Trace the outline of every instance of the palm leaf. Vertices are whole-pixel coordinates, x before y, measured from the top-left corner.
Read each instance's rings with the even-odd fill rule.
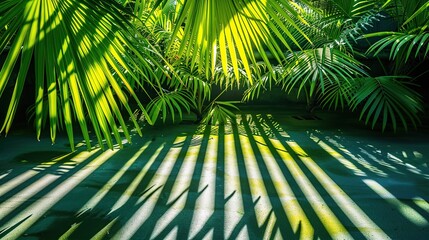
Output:
[[[354,111],[358,106],[362,106],[360,117],[362,120],[365,116],[365,125],[370,123],[373,129],[376,125],[376,124],[381,122],[383,132],[387,128],[387,123],[391,122],[393,130],[398,129],[398,121],[406,130],[410,123],[415,127],[419,122],[418,113],[423,111],[421,96],[413,90],[402,83],[397,79],[407,79],[406,77],[394,76],[381,76],[383,77],[369,78],[363,78],[359,80],[362,85],[356,92],[351,102],[351,106]]]
[[[322,108],[332,109],[336,110],[340,108],[342,110],[350,106],[351,101],[356,91],[356,83],[353,78],[348,81],[344,81],[339,83],[326,81],[325,85],[326,85],[325,91],[323,93],[319,92],[318,96],[318,100]]]
[[[420,54],[424,58],[428,57],[429,49],[429,32],[421,32],[414,34],[410,33],[394,32],[377,32],[379,33],[368,34],[364,37],[376,37],[383,36],[383,38],[378,41],[374,44],[368,49],[368,53],[372,53],[375,55],[377,55],[385,49],[390,47],[390,59],[395,59],[399,56],[403,56],[399,53],[404,53],[405,57],[404,62],[408,61],[410,57],[417,58]]]
[[[214,101],[209,107],[206,114],[203,119],[203,123],[211,124],[215,124],[220,123],[220,124],[225,123],[229,121],[233,123],[236,118],[236,114],[233,112],[239,110],[234,104],[238,102],[232,101]]]
[[[413,6],[416,8],[412,15],[407,18],[403,25],[404,26],[415,20],[417,19],[415,18],[422,18],[422,21],[416,21],[419,23],[426,23],[427,26],[428,22],[428,18],[429,14],[428,8],[429,10],[429,1],[423,2],[425,1],[418,1],[419,4],[415,4],[409,3],[408,4]]]
[[[187,90],[192,93],[192,97],[195,99],[200,98],[204,101],[211,99],[211,85],[210,81],[206,78],[204,74],[200,74],[196,68],[192,69],[188,66],[183,64],[175,67],[176,74],[180,77],[181,81],[177,80],[174,78],[170,81],[168,81],[168,84],[175,89],[183,88]]]
[[[298,14],[289,1],[279,0],[258,1],[248,0],[233,1],[227,0],[205,0],[203,1],[177,1],[177,16],[174,29],[173,36],[177,36],[179,32],[183,31],[180,48],[178,52],[180,56],[185,56],[187,60],[208,76],[213,75],[217,65],[217,61],[220,61],[225,75],[228,75],[228,62],[232,66],[236,80],[240,80],[239,63],[240,61],[248,79],[252,79],[251,65],[257,62],[255,52],[258,52],[263,61],[270,66],[270,60],[266,53],[268,50],[279,62],[283,57],[283,50],[282,46],[291,49],[291,45],[286,39],[291,39],[293,45],[298,43],[289,32],[290,31],[283,21],[286,20],[293,28],[299,28],[291,17]],[[158,4],[170,2],[166,0],[159,0]],[[287,38],[281,34],[286,33]],[[299,30],[304,37],[303,31]]]
[[[74,143],[74,117],[77,120],[89,150],[91,147],[90,143],[88,118],[102,148],[104,138],[109,148],[113,148],[113,138],[121,146],[121,131],[130,142],[130,135],[120,109],[120,105],[124,106],[139,132],[139,127],[128,104],[128,99],[122,89],[125,87],[145,112],[129,84],[126,75],[122,70],[132,73],[130,67],[138,65],[128,65],[132,54],[143,60],[142,53],[137,52],[128,42],[134,33],[132,26],[127,23],[128,17],[122,14],[126,10],[113,0],[102,1],[86,0],[49,0],[17,1],[5,0],[0,5],[0,12],[5,14],[0,18],[0,29],[5,29],[0,37],[0,51],[8,51],[6,61],[1,65],[0,78],[0,100],[9,102],[9,107],[1,130],[6,132],[10,130],[21,94],[28,81],[35,81],[36,90],[35,109],[35,125],[39,139],[46,105],[48,109],[51,140],[55,142],[57,125],[63,121],[73,149]],[[10,85],[15,85],[11,99],[4,99],[3,91]],[[11,79],[11,73],[19,58],[19,73],[16,79]],[[33,58],[35,62],[34,74],[35,80],[28,76],[30,63]],[[129,46],[128,50],[123,46]],[[114,74],[110,71],[114,68]]]
[[[251,85],[244,91],[242,101],[250,101],[259,98],[261,94],[271,90],[273,86],[278,84],[280,80],[278,79],[282,79],[285,75],[284,73],[285,71],[283,67],[284,66],[278,65],[280,66],[274,66],[272,71],[265,69],[265,73],[260,77],[255,80],[254,84]]]
[[[340,84],[358,76],[365,76],[366,74],[362,65],[355,59],[334,48],[325,47],[321,48],[301,51],[290,56],[288,63],[286,66],[285,77],[282,82],[284,89],[288,92],[295,88],[299,89],[297,93],[299,96],[303,89],[309,88],[309,96],[312,96],[316,89],[320,88],[323,94],[325,90],[325,82]]]
[[[167,116],[171,116],[174,123],[176,114],[179,114],[179,118],[181,121],[183,114],[184,110],[189,113],[192,107],[195,107],[195,103],[192,96],[189,92],[185,90],[180,91],[175,91],[162,94],[157,97],[150,102],[147,107],[149,115],[151,119],[154,123],[158,120],[159,116],[162,116],[163,123],[167,121]]]

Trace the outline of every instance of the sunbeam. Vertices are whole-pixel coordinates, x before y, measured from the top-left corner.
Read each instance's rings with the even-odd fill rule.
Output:
[[[276,149],[281,158],[290,171],[294,178],[297,182],[303,192],[319,218],[331,237],[338,239],[350,239],[352,238],[339,219],[335,215],[329,207],[329,206],[323,199],[323,198],[312,184],[305,174],[300,168],[281,143],[281,142],[275,139],[272,139],[271,142]],[[305,225],[305,222],[303,222],[303,229]],[[310,226],[312,224],[306,223]]]
[[[118,150],[110,150],[102,153],[76,173],[66,179],[59,185],[53,189],[42,198],[35,202],[8,221],[4,226],[11,226],[18,222],[22,221],[22,222],[3,237],[6,239],[13,239],[20,236],[39,219],[56,203],[60,200],[83,180],[114,155]],[[87,159],[97,151],[92,152],[81,152],[80,157]],[[25,218],[25,221],[21,220]]]
[[[100,201],[102,201],[105,196],[122,176],[127,172],[130,167],[147,148],[151,142],[148,142],[138,150],[124,165],[112,178],[110,178],[108,182],[89,200],[78,210],[77,215],[81,215],[88,211],[90,211],[95,208]],[[74,223],[60,238],[66,239],[77,229],[80,223]]]
[[[151,156],[145,165],[138,174],[121,195],[121,196],[118,200],[112,207],[109,213],[115,212],[125,204],[135,192],[137,188],[141,182],[143,178],[147,173],[155,161],[157,160],[158,156],[165,146],[165,144],[161,144],[158,148]]]
[[[150,142],[146,142],[132,157],[128,159],[124,165],[117,171],[115,175],[111,177],[107,183],[83,206],[78,212],[81,214],[86,211],[89,211],[95,207],[111,189],[118,181],[128,170],[132,165],[147,148],[149,146]]]
[[[70,239],[71,234],[74,232],[75,232],[75,230],[79,228],[79,226],[83,223],[81,222],[77,223],[72,224],[70,228],[63,234],[58,238],[61,240],[65,240]]]
[[[242,192],[241,188],[239,171],[237,161],[237,152],[235,146],[234,134],[225,130],[224,145],[225,149],[224,154],[225,158],[224,191],[224,198],[229,200],[225,203],[225,207],[224,211],[225,215],[224,231],[224,235],[226,239],[231,239],[231,235],[234,229],[238,224],[240,220],[236,215],[243,215],[245,211],[243,204]],[[243,239],[249,235],[247,228],[242,228],[236,237]]]
[[[177,218],[180,213],[185,208],[189,192],[189,188],[194,177],[194,172],[196,164],[197,159],[200,152],[201,144],[195,144],[195,145],[191,143],[185,156],[183,160],[183,163],[178,173],[179,178],[177,178],[172,187],[167,203],[169,207],[157,222],[150,238],[153,239],[160,238],[159,236],[162,232],[166,230],[168,225],[175,224],[173,219]],[[173,237],[177,238],[178,230],[176,226],[174,226],[170,229],[168,229],[169,233],[166,235],[171,235],[170,238]],[[194,134],[193,139],[197,139],[199,136]]]
[[[1,184],[0,193],[0,197],[11,190],[14,189],[22,184],[23,184],[30,179],[34,177],[38,174],[42,172],[37,169],[46,169],[46,167],[49,167],[55,164],[59,161],[71,155],[69,154],[65,154],[65,155],[60,157],[53,160],[49,163],[45,162],[38,165],[34,167],[34,168],[23,173],[6,182]],[[64,167],[64,164],[61,166]],[[1,220],[1,215],[0,218]]]
[[[334,145],[335,147],[357,163],[361,165],[364,168],[371,172],[383,177],[387,177],[389,175],[383,171],[372,164],[363,158],[359,156],[353,155],[350,151],[333,139],[328,137],[324,138],[330,143]],[[331,148],[326,144],[322,142],[319,145],[323,148],[328,152],[332,151],[331,152],[331,155],[337,155],[337,159],[341,159],[345,164],[347,160],[344,159],[337,154],[336,153],[336,151]],[[312,138],[317,142],[321,140],[313,136],[310,138]],[[372,160],[376,158],[372,156]],[[351,163],[347,163],[350,165],[351,167]],[[356,173],[358,175],[362,173]],[[359,175],[362,176],[366,176],[364,175]]]
[[[193,217],[190,223],[190,227],[191,226],[189,235],[192,239],[199,234],[210,217],[214,213],[215,209],[216,180],[216,169],[218,141],[217,131],[218,131],[217,127],[211,126],[206,126],[211,128],[209,139],[206,152],[203,154],[205,154],[201,176],[199,181],[199,185],[198,190],[201,194],[196,201],[194,211]],[[205,237],[213,238],[213,236],[209,237],[211,235],[205,235]],[[210,231],[206,234],[212,234],[212,231]]]
[[[247,181],[249,182],[251,197],[252,195],[252,201],[257,203],[254,207],[258,227],[261,227],[270,216],[270,210],[273,208],[269,200],[269,196],[266,190],[264,185],[264,181],[258,166],[254,151],[251,146],[249,138],[240,134],[239,139],[244,161],[244,165],[247,176]]]
[[[383,199],[393,206],[407,219],[411,222],[421,227],[425,227],[429,225],[428,221],[415,210],[409,206],[407,204],[403,203],[386,189],[381,185],[375,181],[371,179],[364,179],[363,181],[375,192]]]
[[[365,237],[369,238],[384,239],[389,239],[389,236],[368,217],[359,207],[316,163],[304,151],[296,142],[286,142],[298,155],[303,162],[309,169],[323,186],[330,195],[347,216]],[[341,155],[322,141],[320,139],[312,138],[312,139],[330,154],[339,161],[346,164],[349,169],[358,173],[360,171],[354,164],[347,160]]]
[[[0,204],[0,220],[6,217],[10,213],[33,197],[38,193],[63,176],[61,174],[57,174],[50,172],[28,186],[24,189],[17,193]],[[41,173],[43,170],[36,171],[34,170],[30,170],[2,185],[0,190],[3,194],[17,187],[22,184],[36,175]],[[77,155],[73,159],[76,164],[80,164],[86,160],[97,151],[94,151],[90,153],[85,153],[83,152]],[[37,166],[37,167],[41,168],[42,165],[45,170],[51,166],[46,164],[47,163],[43,163]],[[15,179],[19,179],[18,181]]]
[[[428,221],[412,208],[398,200],[396,197],[389,192],[381,185],[375,181],[370,179],[365,179],[362,181],[381,197],[391,204],[391,205],[395,206],[402,215],[413,223],[419,226],[428,226]],[[349,165],[354,165],[350,161],[346,160],[343,156],[330,147],[320,139],[314,136],[310,137],[314,141],[324,149],[336,159],[342,163],[345,163]],[[397,161],[402,163],[403,160],[397,159]]]
[[[159,198],[167,179],[171,172],[174,165],[178,158],[179,154],[181,151],[181,146],[170,148],[170,149],[164,159],[157,159],[162,162],[159,168],[155,175],[148,185],[149,187],[154,186],[158,187],[152,192],[142,195],[138,200],[136,204],[141,205],[122,227],[113,237],[115,239],[131,239],[145,221],[149,218],[151,214],[154,210],[156,206],[157,201]],[[175,140],[173,144],[176,145],[181,145],[179,144],[186,140],[186,136],[178,136]],[[153,161],[157,158],[155,157]]]
[[[377,140],[360,139],[360,135],[346,138],[335,131],[296,129],[276,119],[268,113],[243,112],[237,115],[236,122],[203,125],[187,124],[169,128],[151,126],[143,140],[121,149],[85,152],[78,151],[49,160],[44,150],[46,162],[30,160],[34,152],[12,155],[5,160],[6,165],[0,174],[6,174],[0,182],[0,239],[30,238],[71,239],[288,239],[419,239],[429,231],[429,206],[426,186],[427,181],[423,155],[427,155],[423,146],[395,149],[394,143],[385,151]],[[417,150],[420,158],[413,156]],[[23,164],[22,159],[30,159]]]
[[[367,174],[359,168],[353,163],[345,158],[340,154],[320,139],[314,136],[310,136],[311,139],[315,142],[323,149],[329,154],[336,159],[347,168],[351,170],[355,175],[360,176],[367,176]]]
[[[302,170],[298,165],[295,160],[288,152],[279,140],[271,138],[270,137],[269,142],[274,148],[284,164],[286,165],[293,177],[305,195],[307,200],[310,204],[326,229],[332,238],[343,239],[348,239],[352,238],[351,236],[340,221],[335,215]],[[263,137],[259,136],[254,136],[263,157],[268,168],[271,179],[276,183],[275,186],[277,192],[282,202],[283,207],[289,219],[290,223],[295,231],[300,225],[301,229],[301,237],[306,239],[314,237],[314,230],[309,219],[308,219],[289,185],[274,156]],[[255,121],[259,128],[263,127],[256,121]],[[263,135],[267,131],[261,131]]]
[[[414,203],[422,209],[428,213],[429,213],[429,203],[427,201],[420,197],[414,197],[413,200]]]
[[[96,234],[89,240],[97,240],[102,239],[107,235],[108,235],[110,230],[112,227],[117,221],[119,217],[116,217],[107,224]]]

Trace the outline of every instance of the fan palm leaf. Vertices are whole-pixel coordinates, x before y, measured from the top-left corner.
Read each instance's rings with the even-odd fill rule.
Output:
[[[257,78],[255,82],[246,89],[243,94],[242,101],[247,102],[245,101],[250,101],[256,99],[258,99],[262,93],[272,90],[273,85],[278,85],[281,81],[282,78],[283,80],[285,70],[282,65],[274,66],[272,71],[267,71],[267,70],[264,65],[261,65],[259,71],[263,71],[264,73],[260,76],[262,77]]]
[[[318,98],[321,107],[324,108],[337,110],[338,109],[344,110],[345,108],[350,106],[352,98],[356,92],[356,89],[359,85],[354,78],[347,81],[338,82],[334,82],[326,81],[325,86],[326,84],[326,88],[323,93],[319,93]]]
[[[297,46],[298,43],[290,32],[290,28],[285,25],[285,20],[303,36],[306,34],[297,26],[293,17],[298,14],[291,1],[279,0],[241,0],[237,1],[223,0],[203,0],[201,1],[176,1],[176,19],[173,34],[175,38],[181,30],[184,34],[180,41],[179,56],[184,56],[186,61],[197,67],[199,71],[205,73],[207,77],[213,75],[220,60],[223,71],[227,76],[229,63],[233,68],[235,77],[238,82],[241,75],[239,71],[241,62],[248,80],[252,81],[252,73],[251,66],[257,63],[259,56],[267,65],[271,66],[267,51],[279,61],[284,57],[284,48],[291,50],[292,44]],[[159,0],[159,4],[171,1]]]
[[[121,146],[121,131],[129,141],[130,136],[126,122],[122,115],[120,106],[124,107],[133,121],[137,131],[141,134],[139,127],[128,104],[127,91],[135,99],[141,108],[145,112],[128,81],[124,70],[132,74],[130,59],[130,53],[133,49],[128,40],[133,32],[131,25],[127,24],[128,18],[123,14],[124,9],[113,0],[102,1],[86,0],[33,0],[25,1],[5,0],[0,3],[0,29],[3,30],[0,37],[0,51],[7,51],[7,57],[0,69],[0,96],[2,101],[8,101],[3,94],[6,88],[13,86],[13,91],[1,130],[7,133],[10,129],[23,90],[28,81],[34,81],[36,89],[35,100],[35,123],[38,139],[41,133],[44,106],[48,106],[51,141],[55,141],[59,121],[62,120],[67,132],[72,149],[74,145],[74,135],[73,122],[77,121],[89,149],[91,148],[88,121],[90,122],[101,147],[104,139],[109,148],[113,147],[113,138]],[[16,64],[19,70],[17,78],[12,78],[12,71]],[[139,52],[133,50],[133,54],[144,60]],[[34,69],[29,68],[34,61]]]
[[[218,124],[226,123],[228,120],[232,122],[236,119],[236,114],[235,112],[239,110],[234,104],[238,102],[232,101],[213,101],[211,105],[210,104],[209,109],[207,113],[202,121],[204,123],[211,124],[215,124],[220,123]]]

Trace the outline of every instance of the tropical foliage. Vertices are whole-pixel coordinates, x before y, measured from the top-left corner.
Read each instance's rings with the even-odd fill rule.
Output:
[[[172,58],[168,52],[159,52],[151,46],[148,36],[140,36],[138,27],[146,27],[144,20],[159,8],[163,9],[170,8],[174,10],[172,18],[175,23],[172,36],[166,49],[171,49],[180,40],[180,46],[177,57],[185,56],[185,60],[200,70],[205,69],[207,78],[217,64],[218,46],[224,72],[227,72],[227,62],[231,62],[238,80],[238,59],[244,62],[244,69],[249,72],[249,62],[256,62],[252,49],[262,49],[266,46],[281,55],[280,48],[270,30],[278,34],[277,27],[284,27],[280,21],[275,27],[270,16],[295,14],[289,5],[273,0],[267,3],[252,1],[242,1],[238,4],[227,1],[202,1],[200,5],[195,1],[125,1],[120,4],[113,0],[103,1],[83,0],[43,0],[21,1],[8,0],[0,2],[0,52],[7,52],[7,59],[2,63],[0,75],[0,99],[10,103],[0,131],[9,132],[22,93],[27,81],[34,81],[36,93],[34,111],[35,124],[38,138],[41,134],[44,112],[48,114],[51,139],[55,141],[57,128],[61,126],[65,127],[72,146],[74,146],[74,135],[73,124],[76,120],[80,127],[88,147],[90,148],[89,127],[95,132],[100,146],[105,142],[109,148],[113,147],[113,138],[121,146],[121,131],[129,141],[129,131],[121,110],[121,105],[134,123],[134,127],[140,132],[139,127],[128,102],[130,96],[134,99],[145,116],[147,112],[135,94],[135,87],[146,88],[145,83],[157,89],[158,99],[165,104],[174,103],[165,99],[173,95],[176,99],[183,98],[184,94],[164,94],[153,70],[167,68],[170,64],[163,58]],[[158,111],[159,105],[151,104],[152,117],[144,118],[150,123]],[[9,97],[3,94],[6,89],[13,89],[13,94]],[[18,71],[16,79],[11,75],[16,64]],[[127,14],[131,6],[134,15]],[[283,37],[276,36],[287,45]],[[172,69],[163,72],[167,75]]]
[[[390,0],[385,2],[382,8],[389,15],[393,17],[398,25],[396,31],[380,32],[365,35],[366,38],[377,37],[383,37],[369,48],[367,54],[373,54],[376,56],[386,49],[390,48],[389,59],[394,61],[394,68],[385,74],[387,75],[372,79],[365,84],[357,95],[355,103],[359,102],[368,91],[372,91],[377,97],[369,98],[362,112],[369,109],[366,119],[366,123],[373,116],[373,126],[375,120],[379,118],[383,119],[383,130],[386,125],[387,119],[390,118],[394,129],[396,129],[396,122],[400,121],[405,128],[410,124],[416,126],[420,121],[417,114],[423,111],[422,98],[417,92],[409,87],[414,85],[414,90],[418,87],[414,83],[414,79],[402,75],[408,76],[413,74],[414,69],[428,59],[429,43],[429,1],[396,1]],[[408,65],[412,62],[415,67],[411,69]],[[394,74],[393,78],[388,74]],[[379,112],[383,112],[383,118]],[[370,102],[375,100],[378,102]]]
[[[183,43],[182,41],[185,30],[182,25],[177,23],[176,8],[169,3],[162,7],[141,15],[143,25],[137,24],[142,36],[150,41],[164,60],[165,66],[156,70],[156,77],[146,82],[146,90],[151,89],[155,96],[152,99],[151,93],[148,94],[151,99],[147,107],[149,115],[152,121],[155,122],[161,118],[164,122],[170,118],[173,122],[177,120],[176,114],[181,121],[183,111],[192,112],[196,115],[196,122],[204,122],[209,123],[224,122],[236,115],[231,111],[236,109],[231,101],[219,101],[219,97],[228,90],[250,82],[252,78],[248,78],[244,69],[243,61],[235,59],[237,65],[234,69],[229,59],[225,59],[226,69],[223,69],[222,59],[219,54],[214,60],[215,66],[207,66],[196,63],[187,59],[189,56],[180,53]],[[217,89],[219,93],[213,94],[213,88]],[[192,53],[199,50],[191,50]]]
[[[287,93],[296,92],[298,97],[303,91],[310,111],[319,106],[324,108],[361,110],[360,119],[374,128],[379,123],[383,131],[389,126],[396,130],[399,122],[406,130],[409,125],[417,126],[419,122],[418,114],[423,111],[421,96],[413,89],[412,78],[404,77],[404,71],[400,71],[405,62],[412,56],[421,60],[427,57],[427,40],[425,33],[418,35],[401,32],[380,32],[368,34],[374,24],[387,18],[387,14],[406,4],[402,3],[360,0],[362,1],[313,1],[317,9],[307,7],[301,16],[310,24],[301,26],[313,43],[303,43],[304,49],[291,53],[282,67],[277,68],[277,74],[268,74],[276,77],[260,78],[259,82],[246,91],[245,100],[258,96],[262,88],[276,84],[282,86]],[[392,44],[390,57],[395,60],[395,68],[391,71],[387,71],[381,76],[375,75],[371,68],[358,61],[374,55],[378,59],[378,54]],[[423,13],[424,4],[420,8],[421,0],[414,10],[415,14],[405,19],[403,26],[409,25],[414,18]],[[373,36],[386,36],[371,46],[367,52],[359,46],[363,42],[368,42]],[[426,26],[420,26],[420,30],[426,30]],[[427,25],[427,20],[419,22]]]
[[[386,2],[385,7],[390,14],[395,17],[395,19],[398,24],[397,31],[378,32],[366,35],[366,37],[384,37],[370,47],[368,51],[376,55],[385,49],[390,48],[389,58],[396,61],[396,66],[395,71],[401,71],[405,64],[409,63],[411,60],[416,59],[420,62],[425,59],[428,59],[429,47],[429,1],[391,1]]]
[[[0,132],[9,133],[22,95],[34,87],[34,104],[30,109],[38,139],[46,125],[50,130],[50,137],[54,142],[59,128],[65,128],[73,149],[76,127],[80,129],[88,148],[92,148],[90,132],[94,132],[99,146],[113,148],[115,142],[120,146],[124,137],[131,142],[130,126],[142,135],[135,107],[149,125],[170,118],[174,121],[180,120],[185,112],[194,112],[199,120],[212,123],[221,122],[234,117],[234,102],[220,101],[220,95],[231,89],[246,88],[243,99],[248,102],[277,85],[287,94],[305,95],[309,111],[318,106],[325,108],[359,110],[361,120],[375,128],[379,123],[383,130],[390,126],[395,130],[400,126],[419,125],[418,113],[422,111],[422,98],[414,89],[413,78],[407,77],[413,70],[405,64],[411,62],[416,66],[429,58],[429,1],[379,0],[316,0],[312,1],[266,0],[155,0],[144,1],[112,0],[99,1],[91,0],[5,0],[0,3],[0,52],[5,58],[0,61],[0,102],[8,107],[4,112]],[[369,57],[380,58],[386,50],[394,66],[391,70],[386,67],[384,75],[377,75],[362,61]],[[390,31],[374,32],[373,25],[392,17],[398,26]],[[368,49],[362,47],[362,43],[370,43],[375,36],[380,39]]]
[[[131,53],[147,65],[145,71],[139,71],[144,76],[149,78],[150,69],[158,65],[153,62],[143,61],[145,53],[137,52],[129,42],[129,36],[133,35],[133,27],[127,20],[123,7],[112,0],[104,1],[43,0],[19,1],[6,0],[0,3],[0,27],[2,31],[0,41],[0,49],[7,52],[7,56],[1,67],[0,78],[0,94],[2,102],[10,102],[1,130],[7,133],[11,127],[23,89],[31,80],[36,90],[35,97],[34,118],[38,139],[40,136],[44,117],[43,112],[48,112],[51,139],[55,142],[57,127],[64,126],[68,134],[70,143],[74,147],[74,121],[78,122],[89,150],[90,144],[89,128],[91,127],[102,148],[104,140],[108,147],[113,148],[113,138],[120,146],[122,142],[120,131],[130,141],[130,135],[120,107],[123,106],[134,122],[134,126],[140,134],[139,126],[133,117],[126,92],[143,108],[127,80],[126,72],[131,74],[131,68],[137,65],[129,60]],[[9,99],[4,99],[5,90],[14,91]],[[15,65],[18,69],[17,77],[11,78]]]

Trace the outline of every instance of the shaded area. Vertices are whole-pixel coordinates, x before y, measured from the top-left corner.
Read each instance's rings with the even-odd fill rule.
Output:
[[[318,116],[316,120],[299,121],[295,112],[273,112],[255,114],[251,112],[237,115],[237,122],[232,124],[205,126],[189,125],[153,127],[146,129],[145,136],[119,150],[65,152],[63,145],[40,145],[32,148],[30,143],[24,142],[19,148],[13,147],[19,139],[26,139],[20,135],[1,140],[0,159],[0,238],[71,239],[109,238],[132,239],[164,239],[168,238],[189,239],[299,239],[331,239],[376,239],[399,238],[416,239],[429,234],[429,196],[428,139],[423,131],[393,138],[357,129],[348,129],[340,125],[325,123],[334,117]]]

